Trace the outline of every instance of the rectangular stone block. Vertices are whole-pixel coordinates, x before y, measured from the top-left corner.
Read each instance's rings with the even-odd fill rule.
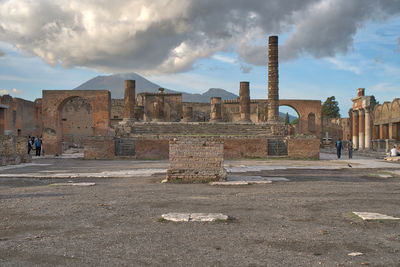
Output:
[[[226,179],[226,170],[223,168],[224,144],[222,140],[218,138],[193,136],[195,137],[181,137],[170,140],[169,145],[169,154],[170,166],[167,171],[167,181],[197,182],[218,181]]]
[[[302,159],[319,159],[320,144],[320,140],[317,138],[288,138],[288,156],[290,157]]]

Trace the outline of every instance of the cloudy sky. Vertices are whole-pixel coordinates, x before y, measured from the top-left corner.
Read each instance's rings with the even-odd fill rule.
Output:
[[[266,69],[267,35],[280,35],[280,98],[324,100],[334,94],[339,102],[342,115],[346,115],[357,87],[365,87],[367,94],[374,94],[380,103],[400,96],[400,0],[185,0],[48,0],[0,0],[0,94],[9,93],[14,96],[33,100],[41,96],[41,89],[71,89],[98,75],[125,72],[136,72],[166,88],[191,92],[203,92],[212,87],[222,88],[237,94],[240,81],[250,81],[252,98],[267,98],[267,74]]]

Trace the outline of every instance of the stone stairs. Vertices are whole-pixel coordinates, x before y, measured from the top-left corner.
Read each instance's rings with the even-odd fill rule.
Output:
[[[272,138],[268,139],[268,155],[271,156],[286,156],[288,155],[287,144],[283,138]]]
[[[228,123],[181,123],[136,123],[131,126],[131,135],[203,135],[250,135],[254,136],[261,135],[263,136],[268,135],[272,135],[271,126],[267,124],[250,124]]]
[[[117,156],[134,156],[135,154],[135,140],[130,138],[117,138],[115,144],[115,152]]]

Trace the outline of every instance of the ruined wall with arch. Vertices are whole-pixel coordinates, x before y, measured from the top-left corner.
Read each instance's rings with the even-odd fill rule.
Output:
[[[62,153],[63,131],[71,131],[80,133],[87,131],[87,133],[91,132],[93,136],[107,136],[109,131],[111,111],[111,99],[110,92],[105,90],[43,90],[42,107],[42,117],[43,127],[42,131],[43,141],[43,152],[50,155],[58,155]],[[83,132],[76,127],[72,129],[72,124],[68,125],[68,118],[63,117],[70,113],[78,114],[86,112],[85,121],[79,121],[79,119],[74,119],[77,125],[85,127]],[[74,106],[81,109],[74,110]],[[90,117],[92,121],[87,121]]]

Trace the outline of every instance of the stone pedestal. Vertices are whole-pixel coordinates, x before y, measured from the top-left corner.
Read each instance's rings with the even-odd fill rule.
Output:
[[[221,97],[214,97],[210,98],[210,104],[211,108],[210,117],[210,122],[214,123],[223,121],[222,120],[222,102]]]
[[[220,139],[209,137],[180,137],[169,141],[169,156],[170,166],[167,171],[167,182],[182,182],[187,183],[217,181],[226,180],[227,173],[223,167],[224,155],[224,143]]]
[[[269,36],[268,53],[268,122],[279,122],[279,82],[278,49],[278,36]]]
[[[250,97],[249,82],[240,82],[239,98],[240,100],[240,115],[241,117],[240,122],[244,123],[248,123],[251,122],[250,117]]]

